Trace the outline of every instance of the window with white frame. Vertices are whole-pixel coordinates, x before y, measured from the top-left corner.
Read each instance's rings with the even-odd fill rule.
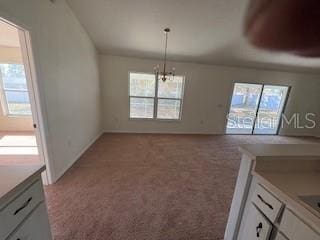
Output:
[[[26,78],[23,64],[4,64],[0,63],[1,102],[3,111],[5,115],[18,116],[31,116],[31,108],[30,104]]]
[[[182,106],[184,87],[185,82],[184,77],[180,76],[175,76],[173,79],[167,80],[164,83],[161,79],[156,81],[154,74],[142,73],[130,73],[129,80],[130,90],[129,88],[130,108],[130,118],[137,119],[156,119],[177,120],[181,119]]]

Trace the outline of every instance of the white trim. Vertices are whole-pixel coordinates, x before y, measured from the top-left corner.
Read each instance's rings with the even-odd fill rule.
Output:
[[[2,112],[4,116],[7,116],[8,111],[7,106],[5,94],[4,89],[2,76],[2,72],[0,68],[0,101]],[[1,18],[0,20],[1,22]]]
[[[229,240],[236,240],[240,229],[241,220],[243,215],[248,196],[249,191],[252,183],[252,178],[251,171],[253,167],[254,161],[246,155],[242,155],[241,159],[240,168],[238,174],[235,188],[233,196],[228,219],[225,232],[224,239]]]
[[[40,97],[37,79],[36,69],[34,59],[33,53],[30,33],[25,29],[19,28],[18,31],[19,32],[20,46],[23,59],[23,65],[24,65],[29,95],[29,99],[31,107],[33,121],[36,125],[35,132],[39,152],[39,156],[41,160],[46,166],[46,171],[42,175],[42,177],[44,184],[52,184],[53,168],[49,160],[48,151],[45,133],[43,114],[42,111]]]
[[[103,134],[104,133],[106,134],[111,133],[128,134],[160,134],[158,135],[166,134],[183,135],[217,135],[222,136],[226,135],[226,134],[222,132],[220,133],[200,132],[190,132],[182,131],[184,132],[174,131],[138,131],[134,130],[130,131],[120,130],[104,130]]]
[[[138,96],[130,95],[130,87],[131,81],[130,83],[131,77],[130,79],[131,74],[139,74],[154,75],[154,73],[147,72],[143,72],[129,71],[128,74],[128,86],[129,106],[129,120],[142,120],[163,121],[178,121],[178,122],[182,120],[182,111],[185,92],[186,77],[182,75],[175,75],[182,78],[181,95],[181,97],[179,98],[173,98],[159,97],[158,95],[159,83],[160,79],[155,79],[155,94],[153,97],[145,96]],[[151,118],[140,117],[140,118],[131,117],[130,115],[131,103],[131,98],[152,99],[154,100],[153,107],[153,117]],[[158,101],[160,100],[173,100],[180,101],[179,113],[179,117],[177,118],[169,119],[171,118],[158,118]]]
[[[93,144],[94,143],[105,133],[102,131],[100,131],[94,138],[90,140],[74,158],[74,159],[67,164],[64,168],[60,174],[59,172],[59,176],[55,176],[55,178],[52,183],[54,183],[56,182],[70,169],[80,158]]]
[[[300,135],[287,133],[283,134],[279,133],[279,135],[249,135],[231,134],[227,134],[222,131],[221,132],[221,133],[208,132],[192,131],[194,132],[180,131],[152,131],[147,131],[127,130],[104,130],[103,133],[108,134],[108,133],[113,134],[117,133],[122,134],[158,134],[160,135],[165,134],[184,135],[204,135],[223,136],[261,136],[272,137],[276,136],[283,137],[294,137],[292,138],[301,137],[309,137],[314,138],[312,137],[320,138],[320,136],[306,134],[302,134]]]

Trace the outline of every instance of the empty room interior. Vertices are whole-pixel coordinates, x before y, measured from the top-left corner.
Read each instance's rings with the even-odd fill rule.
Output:
[[[320,240],[320,29],[320,3],[316,1],[284,0],[223,0],[90,0],[0,0],[0,240],[241,240]]]
[[[38,154],[38,148],[33,123],[31,108],[23,62],[22,51],[20,44],[19,32],[18,29],[0,20],[0,75],[1,85],[0,103],[1,107],[0,112],[0,164],[17,165],[40,164],[40,160]]]

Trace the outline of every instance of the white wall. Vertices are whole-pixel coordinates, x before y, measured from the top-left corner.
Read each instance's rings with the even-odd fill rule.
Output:
[[[48,0],[30,0],[26,1],[16,0],[0,0],[0,15],[30,30],[33,43],[34,52],[43,111],[44,115],[50,161],[54,180],[58,179],[74,162],[82,151],[101,131],[100,118],[100,102],[99,75],[96,50],[90,39],[64,0],[57,0],[53,3]]]
[[[171,65],[176,67],[177,74],[186,76],[185,97],[183,107],[182,120],[179,122],[170,122],[147,120],[129,120],[128,91],[128,71],[152,72],[154,66],[160,63],[160,61],[100,55],[100,75],[102,80],[104,117],[103,122],[104,131],[109,132],[149,132],[166,133],[170,132],[177,133],[199,133],[224,134],[225,130],[225,116],[228,111],[234,82],[256,82],[288,85],[292,86],[289,101],[285,112],[287,116],[291,116],[291,114],[296,112],[302,114],[310,112],[320,113],[320,103],[319,99],[320,83],[319,76],[308,74],[299,74],[283,72],[255,70],[254,69],[218,66],[184,63],[171,63]],[[281,130],[281,135],[317,135],[316,129],[295,129],[288,127]]]

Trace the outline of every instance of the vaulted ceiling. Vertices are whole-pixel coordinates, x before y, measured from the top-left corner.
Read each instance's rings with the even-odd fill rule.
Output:
[[[259,67],[289,70],[320,71],[320,59],[310,59],[279,53],[272,53],[256,49],[249,45],[242,35],[242,23],[248,0],[89,0],[68,0],[69,4],[101,53],[124,56],[132,56],[144,58],[162,58],[164,46],[164,35],[162,30],[166,27],[170,27],[172,31],[169,36],[168,57],[172,60],[201,63]]]

